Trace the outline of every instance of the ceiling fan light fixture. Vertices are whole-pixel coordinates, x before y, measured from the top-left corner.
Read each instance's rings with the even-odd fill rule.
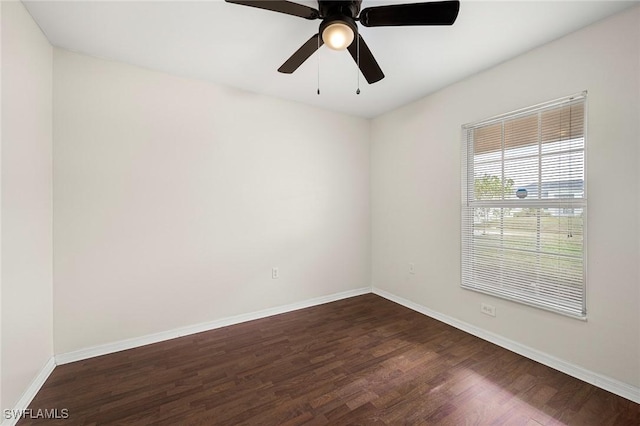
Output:
[[[328,47],[334,50],[344,50],[354,41],[354,31],[347,23],[340,21],[335,21],[325,27],[322,32],[322,40]]]
[[[318,32],[306,41],[277,71],[290,75],[324,44],[333,50],[343,50],[347,49],[369,84],[379,81],[384,78],[384,74],[359,31],[359,25],[366,27],[423,26],[442,25],[452,25],[456,20],[460,6],[460,0],[441,0],[416,3],[386,5],[369,7],[361,10],[362,0],[317,0],[318,9],[288,0],[263,1],[259,0],[226,0],[226,2],[267,10],[311,20],[321,19]]]

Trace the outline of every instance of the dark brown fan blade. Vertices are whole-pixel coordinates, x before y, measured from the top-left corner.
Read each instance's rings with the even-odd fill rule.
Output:
[[[348,49],[355,62],[358,63],[358,39],[359,41],[359,66],[362,73],[370,85],[384,78],[385,76],[367,45],[361,35],[358,34],[358,38],[348,47]]]
[[[452,25],[456,19],[459,11],[460,1],[444,1],[440,2],[432,2],[408,4],[382,6],[362,9],[359,18],[360,21],[364,27],[423,25]]]
[[[279,72],[288,74],[292,73],[305,61],[324,43],[321,37],[319,37],[319,34],[315,34],[296,51],[278,70]]]
[[[317,19],[319,16],[319,11],[313,8],[300,4],[282,0],[278,1],[246,0],[225,0],[226,2],[258,8],[282,13],[309,19]]]

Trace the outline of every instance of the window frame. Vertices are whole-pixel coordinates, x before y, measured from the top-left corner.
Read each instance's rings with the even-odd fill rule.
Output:
[[[587,321],[587,213],[588,207],[587,168],[588,159],[587,150],[588,109],[587,90],[579,93],[545,102],[475,122],[464,124],[461,129],[462,165],[461,170],[462,174],[461,239],[461,288],[481,293],[570,317]],[[547,305],[534,301],[529,293],[529,300],[522,294],[518,297],[511,297],[507,294],[515,292],[515,286],[501,292],[488,290],[486,285],[470,283],[469,274],[473,275],[473,251],[475,246],[474,239],[475,226],[474,219],[474,209],[482,207],[491,208],[533,208],[544,209],[553,208],[558,209],[577,208],[582,210],[582,251],[581,312]],[[502,198],[497,200],[474,200],[475,174],[474,142],[472,135],[475,129],[501,123],[502,127],[501,141],[502,145],[502,155],[500,162],[503,172],[501,179],[504,180],[505,159],[504,154],[505,146],[504,123],[510,120],[540,114],[545,111],[561,110],[564,105],[571,105],[578,102],[583,106],[583,121],[582,126],[583,178],[582,182],[583,196],[579,198],[562,197],[557,199],[544,198],[528,199],[505,199],[504,182],[502,189]],[[501,255],[494,258],[501,262],[508,257]],[[542,162],[543,154],[540,150],[536,157]],[[539,229],[536,233],[537,238],[544,234]],[[542,147],[543,141],[538,139],[537,144]],[[537,250],[536,255],[539,256],[545,253]],[[542,191],[540,183],[536,191]],[[569,139],[572,135],[571,125]],[[553,288],[561,288],[557,285]]]

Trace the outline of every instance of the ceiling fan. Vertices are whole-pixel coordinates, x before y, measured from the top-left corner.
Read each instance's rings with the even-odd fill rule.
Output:
[[[334,50],[342,50],[347,49],[357,64],[369,84],[374,83],[384,78],[384,74],[358,30],[356,20],[366,27],[393,26],[410,26],[451,25],[456,21],[459,9],[459,1],[442,1],[379,6],[360,10],[362,0],[343,1],[327,0],[318,0],[318,9],[285,0],[268,1],[264,0],[225,0],[228,2],[273,11],[304,18],[310,20],[321,19],[319,31],[303,44],[277,71],[291,74],[323,44]]]

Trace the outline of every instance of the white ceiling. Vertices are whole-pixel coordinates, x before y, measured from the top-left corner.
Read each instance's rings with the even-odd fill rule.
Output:
[[[93,56],[112,59],[181,76],[201,79],[363,117],[373,117],[434,92],[441,88],[638,3],[611,1],[462,1],[457,21],[452,27],[395,27],[361,28],[361,33],[387,77],[371,85],[360,75],[361,94],[356,96],[357,80],[356,65],[347,51],[336,52],[323,47],[291,75],[278,73],[276,69],[316,31],[320,22],[215,0],[209,1],[22,1],[53,45]],[[362,8],[386,4],[416,2],[411,0],[364,0]],[[298,1],[316,8],[317,1]],[[318,66],[321,94],[317,96]]]

